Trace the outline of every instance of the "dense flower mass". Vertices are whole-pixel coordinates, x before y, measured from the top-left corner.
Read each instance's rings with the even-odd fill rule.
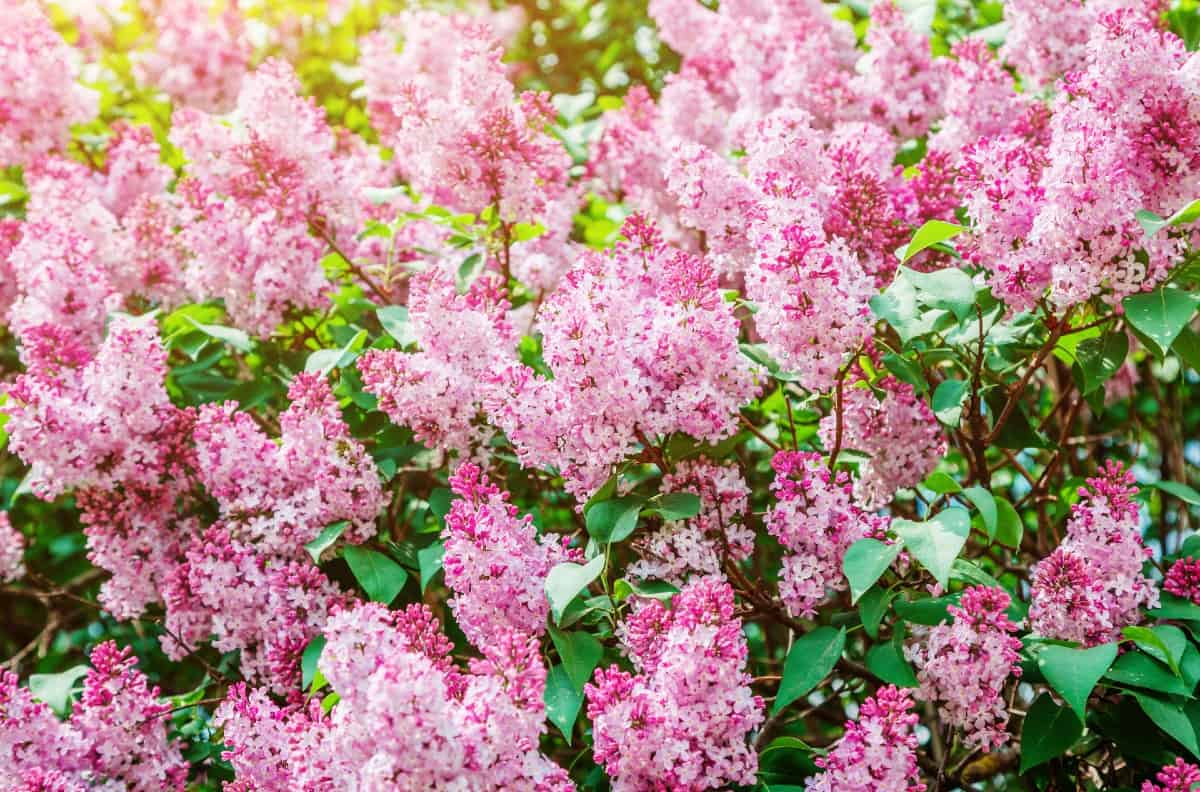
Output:
[[[29,690],[18,686],[15,675],[3,671],[0,681],[0,790],[59,790],[75,792],[98,788],[144,792],[183,791],[189,772],[178,743],[167,736],[169,705],[159,698],[159,689],[148,684],[129,648],[120,649],[112,641],[98,645],[91,653],[91,667],[87,670],[80,699],[66,722],[59,721],[46,703],[34,699]]]
[[[782,562],[780,594],[790,611],[808,617],[813,616],[828,593],[845,590],[846,581],[842,571],[842,562],[846,549],[857,540],[870,537],[882,538],[887,527],[887,520],[863,510],[853,502],[849,478],[845,472],[832,473],[817,453],[779,452],[771,462],[777,476],[772,486],[779,502],[764,517],[767,529],[789,553]]]
[[[805,789],[809,792],[866,792],[871,789],[880,792],[924,792],[927,786],[919,781],[916,757],[917,739],[913,729],[919,718],[912,712],[913,702],[907,691],[890,685],[882,688],[860,706],[858,720],[848,723],[844,735],[829,754],[816,760],[822,772],[807,781]]]
[[[762,702],[749,688],[750,678],[743,669],[748,651],[739,620],[733,616],[733,590],[718,578],[707,577],[689,584],[675,597],[669,610],[653,599],[640,605],[622,627],[622,643],[637,672],[631,674],[615,666],[597,671],[596,682],[586,685],[588,715],[594,722],[596,755],[613,779],[614,790],[639,790],[661,785],[669,789],[709,789],[752,782],[757,763],[746,736],[763,721]]]
[[[1073,507],[1065,538],[1055,551],[1035,566],[1030,611],[1030,626],[1038,635],[1076,641],[1089,646],[1113,640],[1123,627],[1140,622],[1140,607],[1156,608],[1159,597],[1158,590],[1142,571],[1152,551],[1143,545],[1139,529],[1138,505],[1132,499],[1137,492],[1131,472],[1110,461],[1100,476],[1088,479],[1089,488],[1080,488],[1081,501]]]
[[[377,0],[0,0],[0,654],[0,792],[328,792],[805,789],[815,792],[922,792],[928,788],[1188,790],[1200,782],[1191,758],[1198,637],[1188,626],[1200,599],[1196,538],[1200,367],[1200,11],[1192,0],[672,0],[514,3]]]
[[[920,642],[909,648],[906,653],[917,668],[921,686],[917,694],[920,699],[936,702],[948,722],[962,729],[966,744],[988,751],[1007,743],[1008,707],[1003,695],[1005,686],[1011,676],[1020,676],[1019,659],[1020,641],[1012,635],[1018,628],[1005,613],[1012,600],[1002,588],[975,586],[964,591],[960,603],[948,607],[953,623],[943,623],[930,629]]]

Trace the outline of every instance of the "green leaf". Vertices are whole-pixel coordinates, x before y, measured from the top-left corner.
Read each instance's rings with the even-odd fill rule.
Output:
[[[316,635],[308,644],[301,655],[302,689],[307,689],[312,685],[318,674],[318,663],[327,641],[323,635]]]
[[[1160,606],[1148,612],[1150,616],[1161,619],[1172,619],[1196,621],[1200,621],[1200,606],[1190,600],[1177,597],[1164,592],[1161,596]]]
[[[598,542],[605,544],[618,543],[629,537],[636,529],[639,513],[646,501],[639,495],[626,495],[620,497],[595,503],[586,512],[585,521],[588,534]]]
[[[965,544],[970,532],[970,518],[965,509],[951,508],[942,511],[929,520],[922,522],[899,519],[893,520],[892,527],[904,541],[904,545],[912,554],[934,577],[943,588],[948,585],[952,565]]]
[[[1158,357],[1164,357],[1168,349],[1193,316],[1200,301],[1200,295],[1168,287],[1160,287],[1151,292],[1133,295],[1125,298],[1123,305],[1126,317],[1130,324]]]
[[[1080,721],[1084,721],[1087,700],[1098,682],[1116,659],[1118,646],[1115,642],[1086,649],[1073,649],[1061,646],[1045,646],[1037,656],[1038,668],[1049,683],[1073,709]]]
[[[925,393],[928,387],[920,367],[915,363],[893,352],[889,352],[883,356],[882,361],[885,367],[900,380],[913,386],[915,393],[919,395]]]
[[[996,540],[1005,546],[1015,549],[1019,549],[1023,538],[1024,526],[1023,522],[1013,506],[1008,500],[998,496],[995,500],[997,508],[997,517]]]
[[[431,491],[428,501],[430,511],[437,520],[443,520],[450,510],[452,501],[452,494],[449,489],[442,487],[438,487]]]
[[[1133,642],[1148,655],[1166,664],[1177,677],[1181,675],[1176,654],[1167,643],[1162,634],[1150,628],[1135,626],[1122,628],[1122,635]],[[1178,654],[1183,654],[1181,646]]]
[[[1139,210],[1136,214],[1136,218],[1148,236],[1154,236],[1165,227],[1185,225],[1200,219],[1200,199],[1191,202],[1170,217],[1165,219],[1148,210]]]
[[[881,588],[873,586],[858,600],[860,616],[864,629],[871,639],[877,638],[879,626],[890,605],[891,601],[896,595],[892,592],[886,591]]]
[[[1026,715],[1022,729],[1020,747],[1021,752],[1019,773],[1023,774],[1030,769],[1065,753],[1083,733],[1083,726],[1070,707],[1059,706],[1048,693],[1042,693],[1035,701]]]
[[[443,567],[445,548],[443,543],[439,541],[418,550],[417,555],[420,578],[420,586],[423,594],[426,590],[428,585],[436,575]]]
[[[952,477],[945,473],[940,471],[935,471],[928,476],[921,485],[938,494],[950,494],[962,492],[962,487]]]
[[[969,385],[965,380],[949,379],[939,384],[932,397],[931,404],[934,414],[941,423],[952,428],[958,425],[962,413],[964,401],[969,389]]]
[[[355,577],[370,599],[388,605],[393,601],[403,587],[407,579],[407,573],[402,566],[383,553],[366,548],[355,546],[347,546],[343,552],[343,556]]]
[[[1188,485],[1177,482],[1169,481],[1159,481],[1150,485],[1170,494],[1191,505],[1200,505],[1200,493]]]
[[[918,293],[917,301],[929,307],[946,310],[952,313],[959,322],[971,315],[975,305],[976,288],[972,277],[964,271],[956,268],[947,268],[927,273],[901,268],[902,275],[912,282]]]
[[[905,620],[914,623],[929,626],[934,626],[951,619],[948,610],[948,605],[957,605],[960,598],[958,594],[935,597],[927,597],[909,601],[902,598],[895,599],[894,607],[898,615]]]
[[[810,692],[824,679],[835,666],[845,647],[846,631],[844,627],[838,630],[824,625],[806,634],[795,641],[787,655],[779,688],[772,710],[773,715],[791,703]]]
[[[568,562],[561,563],[552,568],[547,576],[544,587],[555,623],[559,623],[567,607],[575,597],[599,576],[605,565],[605,555],[599,555],[584,565]]]
[[[78,665],[58,673],[48,674],[33,674],[29,677],[28,686],[33,697],[45,703],[60,717],[65,717],[68,713],[76,685],[88,672],[89,668],[85,665]]]
[[[1105,675],[1106,679],[1122,684],[1176,695],[1187,696],[1191,693],[1182,679],[1172,674],[1166,667],[1147,656],[1139,653],[1127,652],[1116,661]]]
[[[1186,365],[1194,370],[1200,371],[1200,335],[1185,325],[1171,347]]]
[[[995,539],[997,531],[999,515],[996,499],[985,487],[974,485],[963,490],[963,494],[978,510],[986,531],[990,539]]]
[[[577,690],[582,691],[584,686],[590,679],[603,654],[603,647],[599,640],[589,633],[581,631],[563,632],[551,626],[549,633],[562,662],[563,667]]]
[[[921,226],[915,233],[911,241],[898,253],[901,263],[906,262],[921,252],[935,245],[946,241],[962,233],[966,230],[964,226],[939,220],[930,220]]]
[[[1101,337],[1088,339],[1080,343],[1076,350],[1076,358],[1082,377],[1082,393],[1086,395],[1096,390],[1117,373],[1123,363],[1129,351],[1128,335],[1123,331],[1106,333]]]
[[[352,362],[357,356],[353,349],[367,337],[367,330],[359,330],[341,349],[323,349],[312,352],[307,359],[305,365],[305,371],[318,373],[323,376],[328,375],[333,369],[345,366]]]
[[[411,325],[407,307],[403,306],[385,306],[377,309],[376,314],[379,321],[384,330],[403,347],[418,343]]]
[[[578,690],[562,665],[556,665],[548,671],[544,693],[544,700],[547,718],[556,726],[566,739],[568,745],[572,744],[572,736],[574,725],[583,702],[582,690]]]
[[[614,584],[614,596],[619,601],[623,601],[631,595],[663,601],[669,601],[680,589],[665,581],[659,580],[650,580],[632,581],[624,579],[618,579]]]
[[[249,335],[244,331],[236,328],[219,325],[203,324],[187,315],[186,319],[199,330],[208,336],[224,342],[241,352],[248,352],[252,349],[253,343]]]
[[[1183,708],[1170,701],[1145,694],[1134,694],[1135,699],[1149,718],[1169,736],[1181,743],[1195,757],[1200,757],[1200,742],[1198,742],[1195,726]]]
[[[697,516],[701,508],[701,499],[695,494],[688,492],[680,492],[663,495],[651,509],[657,513],[665,520],[682,520]]]
[[[319,563],[321,554],[335,543],[349,525],[349,521],[343,520],[331,524],[324,528],[319,535],[303,546],[315,563]]]
[[[876,539],[866,538],[857,541],[848,548],[843,560],[843,569],[849,583],[852,597],[852,603],[856,603],[859,599],[880,577],[897,557],[901,549],[900,543],[887,544]]]
[[[868,652],[865,660],[868,670],[884,682],[901,687],[914,688],[920,686],[916,675],[911,666],[892,642],[874,645]]]

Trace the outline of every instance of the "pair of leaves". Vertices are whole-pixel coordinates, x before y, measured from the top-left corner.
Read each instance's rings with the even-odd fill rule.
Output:
[[[692,492],[667,493],[651,500],[635,495],[626,495],[593,503],[585,508],[585,524],[589,535],[596,541],[603,544],[618,543],[628,538],[636,529],[639,516],[643,510],[656,514],[668,521],[687,519],[698,515],[701,505],[700,498]]]
[[[876,539],[867,538],[855,542],[847,551],[843,559],[843,569],[850,586],[852,603],[856,603],[875,583],[893,562],[902,548],[906,548],[934,577],[943,588],[948,585],[955,560],[964,547],[970,532],[970,519],[965,509],[951,508],[942,511],[929,520],[921,522],[899,519],[893,520],[892,526],[901,541],[888,544]]]

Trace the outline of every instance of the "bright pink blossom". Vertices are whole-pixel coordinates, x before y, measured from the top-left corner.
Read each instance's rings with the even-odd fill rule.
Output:
[[[845,734],[828,755],[815,759],[822,772],[807,780],[805,788],[808,792],[924,792],[926,786],[920,782],[916,757],[917,739],[913,729],[919,717],[910,711],[913,705],[909,692],[889,685],[880,689],[860,707],[858,720],[847,723]]]

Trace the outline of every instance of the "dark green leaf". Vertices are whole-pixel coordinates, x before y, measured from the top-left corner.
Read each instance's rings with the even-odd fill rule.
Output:
[[[824,626],[811,631],[795,641],[786,658],[779,689],[771,713],[776,713],[813,689],[826,677],[836,664],[845,646],[846,636],[845,627],[838,630]]]
[[[949,584],[950,571],[954,561],[965,544],[970,532],[970,517],[964,509],[950,508],[942,511],[929,520],[922,522],[899,519],[893,521],[892,528],[903,540],[906,548],[934,577],[944,587]]]
[[[603,654],[603,646],[595,637],[588,633],[580,631],[564,632],[551,627],[550,635],[562,662],[563,667],[577,690],[582,691],[584,686],[590,679]]]
[[[699,514],[701,507],[700,497],[690,492],[667,493],[661,497],[653,508],[664,520],[680,520],[694,517]]]
[[[639,512],[645,504],[645,499],[636,495],[627,495],[593,504],[586,512],[585,519],[588,534],[598,542],[605,544],[621,542],[632,534],[636,528]]]
[[[876,676],[884,682],[901,687],[915,688],[920,684],[911,666],[900,653],[895,644],[889,642],[873,646],[868,652],[866,658],[867,668]]]
[[[1115,642],[1086,649],[1075,649],[1059,646],[1048,646],[1042,649],[1036,658],[1040,671],[1050,684],[1072,708],[1082,723],[1085,717],[1086,703],[1093,689],[1112,664],[1117,655],[1118,646]]]
[[[1121,635],[1134,642],[1145,653],[1166,664],[1176,676],[1181,676],[1178,664],[1178,659],[1166,642],[1163,635],[1150,628],[1136,626],[1124,627]],[[1182,655],[1182,646],[1178,651]]]
[[[421,590],[423,594],[434,577],[442,568],[445,551],[444,544],[439,541],[418,550],[417,555]]]
[[[1024,526],[1019,514],[1008,500],[998,496],[995,500],[997,508],[997,517],[996,540],[1005,546],[1015,549],[1019,549],[1023,538]]]
[[[334,544],[348,526],[350,522],[342,520],[328,525],[315,539],[303,545],[315,563],[319,563],[321,554]]]
[[[326,638],[322,635],[316,635],[308,644],[301,655],[302,689],[308,689],[313,682],[318,672],[318,662],[326,644]]]
[[[933,412],[939,421],[946,426],[953,427],[957,426],[960,420],[965,399],[969,389],[969,385],[965,380],[953,379],[948,379],[939,384],[932,397],[931,404]]]
[[[1133,295],[1125,298],[1123,302],[1126,317],[1130,324],[1158,357],[1163,357],[1182,330],[1191,320],[1200,301],[1200,295],[1169,287],[1160,287],[1151,292]]]
[[[886,613],[895,594],[878,587],[872,586],[867,592],[863,594],[858,603],[861,621],[867,634],[873,639],[878,637],[878,631],[880,623]]]
[[[1191,505],[1200,505],[1200,493],[1188,485],[1177,482],[1169,481],[1160,481],[1150,485],[1170,494]]]
[[[1136,700],[1148,717],[1169,736],[1176,740],[1191,752],[1194,757],[1200,757],[1200,749],[1195,726],[1182,707],[1172,701],[1145,694],[1135,694]]]
[[[407,579],[407,572],[397,563],[389,557],[378,551],[356,546],[348,546],[343,550],[343,555],[353,574],[370,599],[387,605],[393,601],[403,587]]]
[[[857,541],[848,548],[843,560],[843,569],[850,585],[852,602],[856,604],[859,599],[883,574],[899,554],[901,547],[900,543],[886,544],[879,540],[867,538]]]
[[[584,565],[568,562],[561,563],[552,568],[545,581],[545,590],[555,622],[559,624],[567,607],[575,597],[599,576],[605,565],[605,557],[599,554]]]
[[[583,702],[583,694],[575,685],[562,665],[556,665],[550,669],[546,679],[544,698],[547,718],[556,726],[566,739],[569,746],[572,742],[572,736],[574,725]]]
[[[1021,735],[1020,773],[1024,774],[1028,770],[1065,753],[1083,733],[1083,726],[1070,707],[1059,706],[1048,693],[1042,693],[1035,701],[1026,715]]]
[[[1106,333],[1098,338],[1087,339],[1079,344],[1076,351],[1077,363],[1082,374],[1082,393],[1087,394],[1096,390],[1117,373],[1126,358],[1129,348],[1128,335],[1123,331]]]
[[[1105,678],[1124,685],[1148,689],[1175,695],[1189,696],[1191,692],[1183,681],[1163,665],[1143,654],[1128,651],[1116,661],[1105,675]]]

